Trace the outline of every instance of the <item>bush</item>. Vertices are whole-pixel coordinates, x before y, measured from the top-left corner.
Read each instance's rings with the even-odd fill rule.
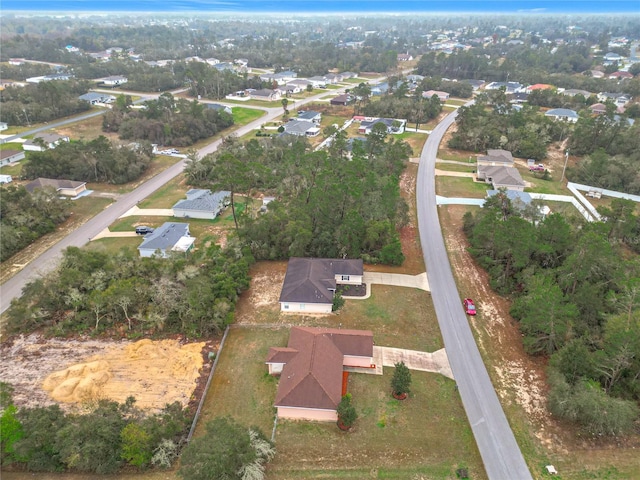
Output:
[[[354,406],[351,404],[352,398],[351,393],[347,393],[347,394],[343,396],[338,406],[337,411],[339,422],[346,427],[351,427],[356,421],[358,416]]]
[[[333,300],[332,311],[336,311],[343,307],[345,303],[345,301],[341,294],[341,293],[336,291],[334,295]]]
[[[410,387],[412,380],[410,371],[403,362],[395,363],[395,370],[391,382],[392,392],[397,395],[408,394],[410,393]]]

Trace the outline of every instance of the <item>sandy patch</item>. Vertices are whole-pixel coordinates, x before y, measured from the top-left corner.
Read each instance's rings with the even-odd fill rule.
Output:
[[[160,410],[167,403],[179,402],[186,407],[191,399],[201,375],[204,362],[204,342],[182,344],[177,340],[152,341],[147,339],[136,342],[124,341],[113,341],[46,339],[36,334],[20,336],[2,345],[1,350],[3,361],[0,367],[0,379],[14,386],[14,403],[20,407],[44,406],[58,403],[68,410],[85,402],[100,399],[111,399],[122,403],[130,396],[134,396],[138,407],[153,411]]]

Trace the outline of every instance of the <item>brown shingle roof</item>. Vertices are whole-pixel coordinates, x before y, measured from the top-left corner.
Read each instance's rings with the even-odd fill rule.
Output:
[[[283,368],[275,401],[275,406],[281,406],[335,410],[341,398],[342,386],[343,356],[347,355],[371,357],[373,353],[373,335],[371,331],[348,330],[326,328],[292,327],[290,334],[288,348],[275,352],[273,348],[268,355],[271,363],[277,355],[288,355],[296,351]]]
[[[25,185],[26,190],[32,193],[35,189],[49,186],[53,187],[57,190],[64,189],[74,189],[86,184],[86,182],[82,182],[69,180],[59,179],[38,178]]]

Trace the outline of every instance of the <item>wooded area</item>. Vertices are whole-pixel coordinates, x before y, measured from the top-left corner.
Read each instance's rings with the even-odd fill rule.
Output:
[[[464,229],[471,245],[470,252],[490,275],[491,285],[496,291],[513,298],[511,313],[518,320],[525,348],[530,354],[550,356],[549,379],[550,388],[549,407],[554,414],[578,423],[593,436],[625,434],[630,431],[639,413],[637,402],[640,396],[640,258],[628,252],[624,242],[633,243],[640,233],[640,219],[634,215],[632,201],[614,200],[612,209],[604,211],[607,215],[605,222],[571,224],[559,214],[552,214],[543,219],[535,213],[535,205],[525,213],[515,209],[506,195],[502,193],[489,199],[482,210],[475,214],[467,213],[464,219]],[[633,234],[620,230],[621,222],[631,221]]]

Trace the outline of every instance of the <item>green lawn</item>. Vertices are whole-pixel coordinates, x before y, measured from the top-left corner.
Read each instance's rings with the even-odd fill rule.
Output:
[[[0,174],[4,174],[11,175],[14,179],[14,180],[20,177],[21,172],[23,164],[23,161],[16,163],[13,165],[7,165],[0,167]]]
[[[262,110],[248,108],[238,107],[240,106],[232,108],[234,123],[237,125],[245,125],[259,118],[266,113]]]
[[[439,170],[447,171],[464,172],[471,173],[475,172],[476,168],[476,163],[470,163],[466,165],[455,164],[443,162],[437,162],[435,167]]]
[[[472,178],[454,177],[438,176],[436,179],[436,190],[437,194],[446,197],[486,198],[486,191],[492,188],[490,184],[475,182]]]
[[[171,208],[179,200],[186,198],[186,193],[190,188],[186,185],[186,181],[184,175],[179,175],[164,185],[138,204],[138,207],[144,209],[153,208],[157,208],[161,209],[166,208]]]
[[[472,152],[454,151],[456,152],[442,150],[438,150],[437,157],[438,159],[447,160],[452,160],[465,162],[469,162],[470,158],[472,163],[476,163],[476,154]]]

